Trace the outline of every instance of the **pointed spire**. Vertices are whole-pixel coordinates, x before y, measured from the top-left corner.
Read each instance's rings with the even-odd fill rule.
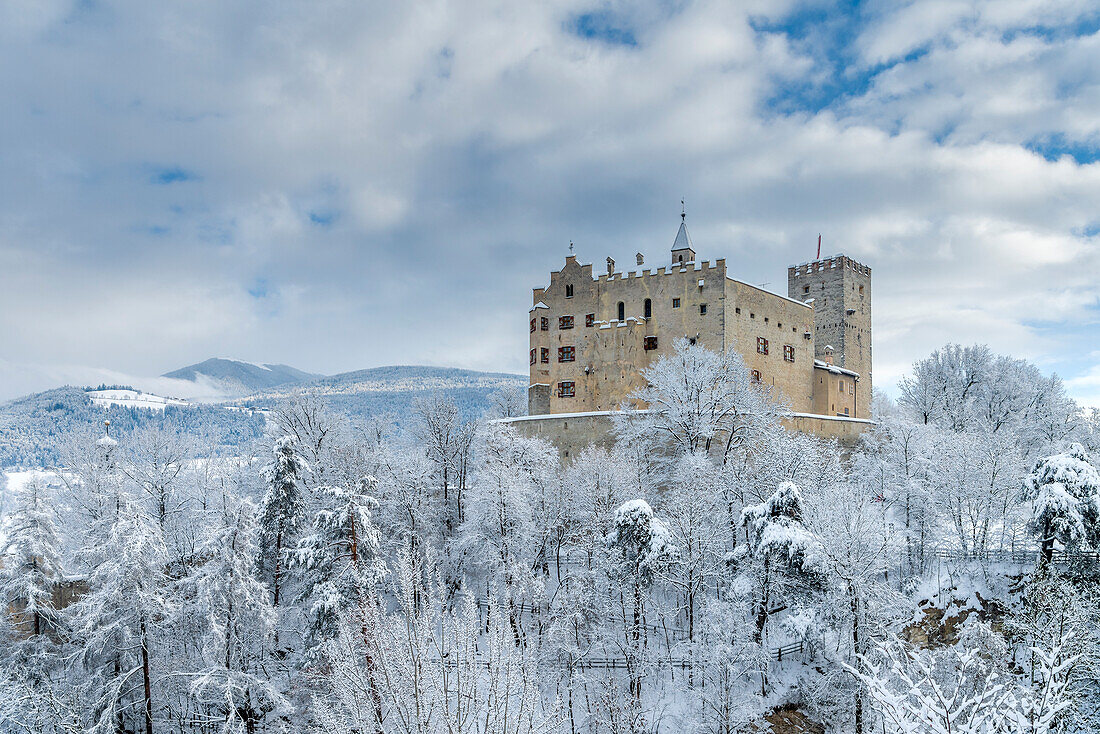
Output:
[[[681,201],[681,223],[672,247],[672,263],[674,267],[678,266],[682,267],[687,263],[692,263],[695,259],[695,254],[690,236],[686,227],[686,208],[683,198]]]
[[[672,249],[674,250],[687,249],[693,249],[693,244],[686,228],[686,221],[682,221],[674,242]]]

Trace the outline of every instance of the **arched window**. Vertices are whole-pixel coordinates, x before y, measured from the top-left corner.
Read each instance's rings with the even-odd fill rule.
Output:
[[[683,257],[684,256],[680,255],[678,257],[678,261],[681,265],[683,262]]]
[[[617,310],[618,316],[618,321],[625,321],[625,306],[624,302],[619,302]]]
[[[651,299],[646,298],[644,302],[644,314],[645,318],[651,318],[652,312]]]

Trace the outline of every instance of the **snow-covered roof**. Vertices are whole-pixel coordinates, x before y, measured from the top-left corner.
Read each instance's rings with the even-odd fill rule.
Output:
[[[727,276],[727,279],[735,283],[756,289],[763,292],[801,306],[805,308],[812,309],[812,306],[802,301],[790,298],[766,289],[759,286],[744,282]]]
[[[672,250],[687,249],[693,249],[693,244],[686,228],[686,222],[682,222],[679,229],[673,244]]]
[[[846,416],[834,416],[812,413],[791,412],[782,414],[782,417],[808,418],[824,420],[866,424],[874,425],[875,421],[868,419],[858,418]]]
[[[815,358],[814,363],[814,368],[824,369],[834,374],[842,374],[854,377],[858,380],[860,376],[857,372],[836,366]]]
[[[531,308],[528,312],[532,312],[538,309],[549,309],[549,307],[544,303],[540,301]]]

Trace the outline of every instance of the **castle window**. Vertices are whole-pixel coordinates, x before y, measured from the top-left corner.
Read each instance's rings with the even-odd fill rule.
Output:
[[[536,319],[532,318],[530,321],[530,330],[532,333],[536,331]]]
[[[755,319],[755,314],[751,312],[750,313],[750,317],[751,319]]]
[[[678,261],[681,265],[683,262],[683,256],[681,255],[679,256],[678,257]]]
[[[769,323],[769,317],[766,317],[765,316],[764,321],[766,324]]]
[[[739,315],[741,312],[740,306],[735,308],[735,313]]]
[[[558,383],[558,398],[575,397],[575,383],[572,381],[564,381]]]
[[[849,409],[850,408],[846,407],[844,409],[844,416],[849,416]]]
[[[617,318],[619,322],[625,321],[625,306],[624,302],[618,302],[617,309]]]
[[[757,342],[757,350],[759,354],[767,355],[769,353],[768,348],[769,343],[767,339],[763,337],[758,337]]]
[[[759,370],[751,370],[751,376],[752,382],[757,383],[761,383],[761,374]]]
[[[545,347],[542,347],[540,353],[540,359],[541,363],[545,364],[549,364],[549,348]]]
[[[777,328],[782,328],[782,323],[780,322],[777,323]]]
[[[541,317],[541,331],[549,331],[549,317]]]
[[[651,299],[644,299],[644,318],[651,318],[652,314],[652,310]]]
[[[532,348],[530,351],[530,364],[533,365],[536,363],[536,349]]]
[[[586,327],[593,327],[595,322],[595,314],[591,313],[585,315],[585,323]]]
[[[793,363],[795,360],[794,351],[794,347],[791,345],[784,345],[784,360]]]
[[[862,285],[860,285],[858,289],[859,295],[863,295],[864,293],[864,286]]]
[[[658,348],[658,341],[656,336],[647,336],[644,340],[644,350],[649,351],[654,350]]]
[[[559,316],[559,329],[570,329],[574,328],[574,317],[571,315]]]
[[[672,301],[672,307],[675,308],[680,308],[681,303],[679,298],[673,298]]]
[[[706,315],[707,311],[707,304],[700,304],[700,314],[702,315]]]
[[[563,346],[558,348],[558,359],[559,363],[575,361],[575,346]]]
[[[839,390],[841,394],[843,394],[845,390],[844,380],[839,380]]]
[[[854,382],[849,382],[849,393],[850,395],[854,395]]]
[[[565,287],[565,298],[572,298],[574,294],[574,288],[572,284],[567,284]]]
[[[808,294],[810,291],[810,287],[809,285],[805,285],[803,288],[803,292],[804,294]]]

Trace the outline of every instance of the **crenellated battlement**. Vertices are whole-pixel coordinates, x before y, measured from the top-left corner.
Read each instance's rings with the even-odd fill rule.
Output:
[[[640,272],[634,271],[621,272],[617,271],[610,274],[602,274],[594,278],[594,282],[603,283],[664,276],[668,276],[717,270],[725,270],[725,258],[716,260],[713,264],[709,261],[702,261],[698,263],[688,263],[683,267],[659,267],[655,270],[645,269]],[[552,282],[555,276],[560,275],[562,271],[556,271],[551,274]]]
[[[872,269],[843,254],[839,254],[818,260],[801,263],[788,268],[789,276],[799,276],[839,268],[851,270],[864,275],[870,276]]]

